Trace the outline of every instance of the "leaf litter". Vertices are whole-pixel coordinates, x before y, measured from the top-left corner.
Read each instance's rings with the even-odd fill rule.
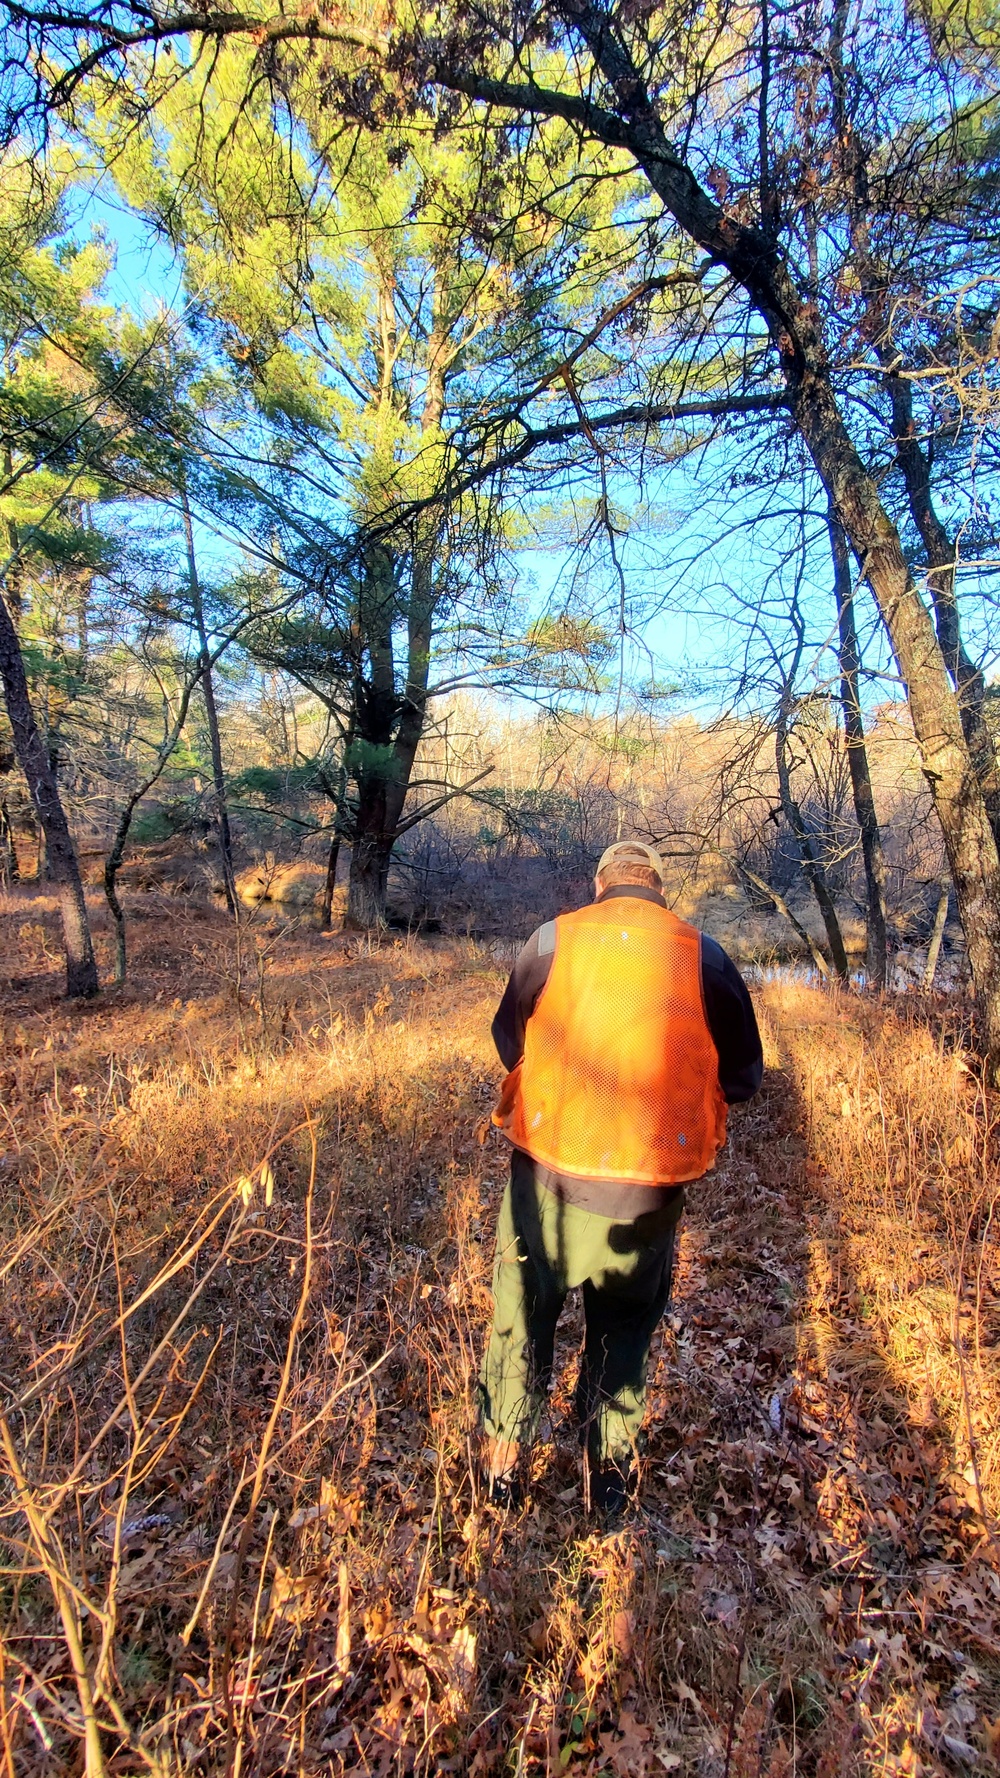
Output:
[[[768,989],[765,1008],[770,1069],[764,1094],[733,1117],[731,1145],[717,1173],[691,1190],[671,1311],[653,1350],[641,1514],[608,1536],[584,1519],[571,1402],[581,1323],[571,1313],[562,1332],[547,1436],[534,1455],[531,1506],[507,1519],[484,1504],[475,1484],[474,1376],[489,1311],[490,1233],[505,1170],[501,1147],[476,1137],[497,1076],[486,1034],[500,979],[487,958],[461,944],[400,945],[370,954],[304,934],[286,940],[271,998],[288,1008],[282,1040],[265,1031],[250,1055],[223,992],[191,997],[185,1043],[137,996],[72,1030],[60,1060],[100,1109],[84,1124],[61,1113],[39,1059],[41,1031],[65,1037],[71,1021],[57,1005],[24,1004],[4,1189],[11,1234],[45,1230],[12,1269],[4,1302],[5,1393],[20,1401],[34,1364],[49,1379],[42,1438],[26,1404],[9,1418],[31,1498],[50,1528],[49,1560],[93,1606],[81,1619],[109,1772],[230,1772],[373,1773],[785,1774],[989,1772],[1000,1746],[1000,1585],[994,1529],[995,1258],[981,1157],[989,1115],[968,1068],[960,1075],[928,1008],[886,1035],[829,991]],[[13,1495],[1,1509],[6,1572],[2,1726],[19,1778],[70,1769],[83,1731],[71,1664],[25,1504]],[[878,1075],[885,1042],[898,1059],[893,1090],[912,1120],[904,1175],[879,1145],[896,1112]],[[310,1140],[317,1182],[310,1293],[295,1341],[289,1335],[303,1275]],[[842,1114],[850,1068],[855,1097],[882,1093],[878,1125]],[[255,1517],[247,1512],[266,1425],[284,1387]],[[959,1228],[945,1178],[957,1169],[979,1221]],[[81,1465],[123,1389],[131,1400]],[[221,928],[204,923],[196,942],[223,951]],[[955,1254],[962,1242],[968,1291],[955,1290]],[[189,1315],[173,1325],[194,1280],[204,1284]]]

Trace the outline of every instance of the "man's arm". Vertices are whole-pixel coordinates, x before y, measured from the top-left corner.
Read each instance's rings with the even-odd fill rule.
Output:
[[[533,934],[520,953],[512,971],[492,1025],[492,1033],[497,1052],[509,1073],[523,1057],[526,1023],[548,978],[554,956],[555,940],[555,923],[550,921]]]
[[[760,1088],[763,1072],[762,1045],[751,999],[742,976],[717,941],[702,933],[701,943],[703,988],[707,1022],[718,1053],[720,1085],[728,1104],[739,1103],[752,1097]]]

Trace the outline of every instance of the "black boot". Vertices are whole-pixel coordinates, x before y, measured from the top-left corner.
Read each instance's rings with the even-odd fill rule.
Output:
[[[524,1483],[527,1472],[529,1453],[518,1441],[485,1438],[480,1461],[480,1483],[485,1497],[489,1503],[503,1510],[518,1511],[524,1503],[525,1493]]]
[[[485,1478],[487,1497],[490,1504],[507,1511],[519,1511],[524,1502],[524,1488],[520,1478],[514,1471],[504,1474]]]
[[[638,1479],[635,1465],[629,1458],[618,1462],[610,1460],[589,1466],[589,1485],[591,1510],[602,1522],[606,1529],[612,1529],[622,1521],[635,1501]]]

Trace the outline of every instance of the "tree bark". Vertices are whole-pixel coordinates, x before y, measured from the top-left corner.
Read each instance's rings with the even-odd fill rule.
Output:
[[[358,798],[348,891],[347,925],[354,927],[385,926],[388,871],[426,718],[434,612],[436,601],[435,573],[441,537],[439,516],[432,513],[415,519],[410,545],[407,633],[406,680],[401,697],[396,689],[393,659],[393,621],[396,610],[395,583],[381,545],[370,553],[362,578],[361,618],[371,663],[371,683],[356,694],[353,724],[359,743],[355,770]],[[421,418],[423,449],[430,451],[443,414],[447,363],[446,333],[437,319],[427,342],[427,381]],[[382,342],[391,339],[390,317],[382,317]],[[383,345],[386,362],[392,359],[388,344]]]
[[[353,840],[345,924],[348,928],[365,931],[385,929],[387,921],[387,883],[394,835],[386,833],[384,821],[384,799],[372,799],[360,810]]]
[[[192,520],[186,487],[181,487],[181,501],[188,565],[190,593],[199,643],[199,660],[210,745],[216,811],[219,833],[224,891],[228,912],[234,914],[237,906],[230,823],[218,717],[201,587],[197,567]]]
[[[332,927],[332,905],[336,884],[336,877],[343,834],[347,781],[347,762],[353,737],[349,727],[343,737],[343,752],[336,776],[336,783],[331,783],[325,772],[320,772],[320,782],[330,801],[333,815],[332,831],[321,910],[320,929],[328,931]]]
[[[869,985],[882,991],[887,980],[887,947],[884,856],[871,779],[859,689],[860,658],[848,546],[844,531],[831,509],[828,519],[839,627],[839,661],[841,676],[841,701],[855,813],[859,828],[866,883],[866,954]]]
[[[939,956],[947,919],[950,898],[948,883],[941,884],[938,906],[929,944],[922,986],[928,993],[933,987]]]
[[[355,822],[348,893],[347,924],[354,928],[385,927],[388,870],[425,721],[433,604],[432,567],[413,564],[408,629],[408,677],[394,740],[366,772],[358,774],[359,804]]]
[[[580,97],[441,69],[443,82],[505,107],[573,118],[601,141],[629,150],[677,224],[739,282],[771,334],[793,418],[878,606],[904,681],[922,766],[941,825],[965,937],[991,1079],[1000,1081],[1000,855],[963,727],[959,705],[934,626],[908,568],[896,530],[848,432],[837,403],[817,310],[802,297],[776,243],[712,200],[667,137],[644,80],[603,9],[586,0],[562,0],[563,17],[581,36],[616,98],[613,111]]]
[[[407,685],[395,723],[396,733],[393,739],[375,738],[385,730],[365,721],[365,709],[358,712],[353,771],[358,791],[357,811],[354,817],[346,924],[357,928],[378,927],[386,924],[386,900],[389,866],[425,721],[427,672],[429,661],[431,606],[423,602],[417,610],[417,588],[411,586]]]
[[[841,523],[874,594],[907,689],[910,712],[922,766],[940,823],[966,941],[991,1077],[1000,1079],[1000,855],[938,638],[906,564],[899,538],[882,506],[876,489],[845,430],[824,365],[806,363],[793,392],[793,411]]]
[[[49,757],[31,706],[26,675],[14,624],[4,598],[0,592],[0,670],[16,756],[24,774],[46,846],[47,873],[59,896],[66,967],[67,995],[90,998],[99,992],[98,976],[77,857]]]
[[[970,658],[964,644],[955,589],[957,550],[937,512],[933,501],[930,462],[915,433],[911,382],[901,371],[899,356],[884,344],[879,351],[886,366],[885,385],[891,401],[894,449],[906,491],[910,515],[923,545],[927,563],[927,581],[932,601],[937,634],[948,671],[958,696],[963,729],[982,790],[995,839],[1000,847],[1000,774],[994,740],[985,717],[985,679],[981,668]]]
[[[20,550],[18,527],[13,518],[7,517],[4,523],[8,560],[4,584],[4,591],[9,613],[16,630],[23,613],[23,560]],[[4,484],[10,484],[13,476],[13,460],[9,442],[5,441],[3,448],[2,469]]]
[[[6,889],[19,880],[19,866],[13,832],[6,799],[0,799],[0,885]]]
[[[849,980],[849,968],[839,920],[822,865],[816,855],[798,803],[792,793],[787,757],[787,736],[788,720],[787,709],[784,697],[775,732],[775,755],[780,798],[783,813],[794,837],[802,868],[817,903],[826,933],[834,969],[842,980]]]
[[[341,840],[339,833],[335,832],[332,838],[328,855],[327,868],[322,899],[320,924],[321,930],[330,931],[332,923],[332,904],[335,890]]]
[[[394,734],[399,704],[393,661],[393,634],[398,598],[396,582],[397,562],[381,542],[364,550],[358,598],[358,631],[365,647],[359,653],[351,719],[353,739],[346,763],[357,787],[357,806],[353,824],[346,925],[362,929],[385,926],[388,861],[393,839],[387,793],[394,768]],[[364,654],[368,658],[368,676],[364,674]]]
[[[834,969],[842,980],[849,980],[849,968],[839,920],[821,861],[817,858],[798,803],[793,794],[787,755],[788,734],[794,698],[795,681],[804,646],[804,627],[799,613],[797,592],[789,616],[796,641],[792,661],[783,685],[775,727],[775,756],[780,802],[785,819],[794,837],[802,868],[819,908],[826,932]]]

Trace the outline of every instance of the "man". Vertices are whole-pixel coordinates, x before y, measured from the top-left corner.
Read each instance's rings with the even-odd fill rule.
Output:
[[[598,863],[593,904],[544,924],[528,941],[515,964],[491,1030],[507,1075],[493,1120],[512,1144],[511,1177],[500,1212],[493,1283],[494,1322],[480,1377],[482,1420],[488,1448],[488,1495],[497,1506],[519,1505],[525,1466],[550,1381],[556,1324],[568,1290],[582,1286],[587,1331],[577,1394],[589,1505],[609,1522],[623,1511],[633,1494],[651,1338],[669,1299],[676,1231],[684,1204],[684,1186],[712,1168],[726,1133],[726,1105],[750,1098],[760,1087],[763,1064],[759,1033],[746,985],[720,946],[666,909],[661,858],[647,845],[630,840],[609,846]]]

